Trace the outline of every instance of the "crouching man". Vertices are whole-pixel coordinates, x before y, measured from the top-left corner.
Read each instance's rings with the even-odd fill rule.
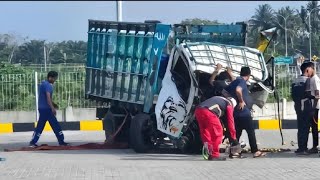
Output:
[[[223,126],[230,132],[231,153],[241,153],[241,148],[236,138],[236,134],[233,115],[234,108],[237,104],[235,98],[226,98],[219,96],[215,96],[210,98],[203,102],[196,108],[195,113],[196,120],[198,121],[200,132],[201,138],[204,145],[204,150],[209,153],[208,160],[223,161],[227,159],[224,157],[220,157],[219,146],[222,142],[223,134]]]

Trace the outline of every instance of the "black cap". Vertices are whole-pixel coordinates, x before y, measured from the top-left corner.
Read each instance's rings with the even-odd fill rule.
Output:
[[[251,75],[251,71],[249,67],[242,67],[241,69],[240,76],[250,76]]]

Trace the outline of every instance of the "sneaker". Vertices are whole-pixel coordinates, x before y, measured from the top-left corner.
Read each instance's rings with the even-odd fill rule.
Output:
[[[208,159],[210,161],[226,161],[226,158],[224,157],[213,157],[210,155]]]
[[[29,143],[29,147],[34,148],[38,147],[39,146],[35,143]]]
[[[69,143],[63,142],[58,144],[61,146],[70,146],[72,144]]]
[[[307,151],[309,154],[317,154],[318,153],[318,149],[316,148],[312,148]]]
[[[297,153],[296,154],[300,156],[301,155],[308,155],[310,154],[306,151],[302,151]]]
[[[297,150],[293,152],[295,153],[300,153],[304,151],[305,150],[297,149]]]

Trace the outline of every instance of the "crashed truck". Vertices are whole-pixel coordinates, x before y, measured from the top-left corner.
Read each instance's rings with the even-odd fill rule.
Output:
[[[229,25],[183,25],[179,24],[171,25],[147,21],[143,23],[120,22],[89,20],[85,92],[86,98],[98,102],[97,118],[102,120],[106,136],[106,143],[111,143],[125,142],[138,153],[148,152],[153,149],[164,148],[172,148],[180,150],[185,153],[193,153],[200,152],[202,147],[198,125],[194,115],[195,108],[209,89],[209,79],[217,64],[221,64],[225,67],[231,67],[234,76],[239,76],[241,66],[249,66],[253,72],[250,81],[250,90],[255,104],[262,108],[267,99],[268,94],[272,92],[270,76],[263,55],[256,49],[245,47],[246,33],[246,23],[240,23]]]

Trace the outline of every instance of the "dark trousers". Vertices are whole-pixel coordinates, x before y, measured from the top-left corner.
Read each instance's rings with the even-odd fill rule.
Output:
[[[308,141],[309,131],[310,123],[306,117],[304,113],[300,112],[297,113],[298,129],[298,149],[302,151],[308,150]]]
[[[297,136],[298,146],[298,150],[304,151],[308,149],[307,146],[309,132],[310,122],[307,120],[311,118],[308,118],[309,115],[308,110],[302,111],[301,110],[301,105],[299,105],[295,104],[295,109],[297,116],[297,130],[298,128]]]
[[[298,130],[298,149],[303,151],[308,150],[308,141],[309,131],[310,123],[306,117],[304,113],[300,112],[297,112],[297,116]]]
[[[238,142],[243,130],[247,130],[246,131],[248,135],[249,143],[251,148],[251,152],[254,153],[258,151],[258,147],[257,146],[255,132],[253,124],[253,120],[251,116],[247,116],[243,117],[235,117],[235,121],[236,135]]]
[[[39,108],[39,119],[33,135],[32,139],[30,143],[34,143],[33,144],[37,143],[39,139],[47,121],[49,121],[49,123],[55,134],[58,140],[59,144],[63,143],[64,141],[64,136],[61,128],[55,116],[50,109],[40,110]]]
[[[311,117],[311,121],[310,125],[312,130],[313,144],[313,148],[315,148],[319,145],[318,138],[319,140],[318,125],[318,114],[319,110],[317,109],[316,109],[314,114],[312,118]]]

